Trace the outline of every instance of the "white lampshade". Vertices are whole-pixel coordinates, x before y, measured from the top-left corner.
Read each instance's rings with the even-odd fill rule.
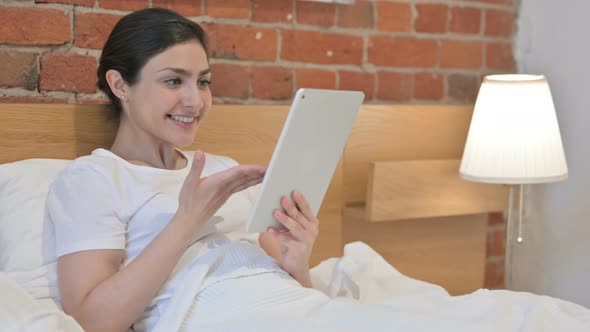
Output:
[[[465,148],[460,168],[460,177],[472,181],[508,184],[524,184],[550,182],[566,179],[568,172],[555,110],[549,86],[544,76],[540,75],[494,75],[485,77],[478,94]]]

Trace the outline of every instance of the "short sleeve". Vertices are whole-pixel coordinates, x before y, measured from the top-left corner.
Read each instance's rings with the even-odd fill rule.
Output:
[[[109,249],[125,249],[126,229],[126,223],[121,216],[120,198],[111,179],[98,171],[91,169],[66,168],[55,180],[49,190],[46,201],[47,217],[54,228],[56,241],[56,251],[58,257],[71,253],[88,250]]]

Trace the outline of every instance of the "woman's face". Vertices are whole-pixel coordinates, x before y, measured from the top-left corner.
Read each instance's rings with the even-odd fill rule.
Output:
[[[199,41],[192,41],[175,45],[150,59],[140,72],[138,81],[134,85],[130,86],[126,114],[136,129],[142,130],[157,139],[175,146],[187,146],[193,143],[197,127],[209,112],[212,102],[212,98],[209,86],[211,75],[205,51]]]

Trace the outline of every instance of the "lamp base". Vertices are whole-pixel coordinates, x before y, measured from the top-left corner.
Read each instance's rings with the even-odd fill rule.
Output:
[[[522,244],[524,241],[522,234],[523,199],[524,191],[524,184],[519,185],[510,185],[508,214],[507,219],[507,232],[505,262],[505,276],[504,283],[506,289],[510,289],[512,282],[512,255],[514,243],[518,244]],[[514,239],[514,228],[512,215],[514,202],[514,192],[516,186],[519,186],[519,212],[517,228],[517,235]]]

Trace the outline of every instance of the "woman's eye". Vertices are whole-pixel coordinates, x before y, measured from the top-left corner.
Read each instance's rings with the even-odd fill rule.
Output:
[[[198,82],[198,86],[201,88],[205,88],[210,87],[208,86],[212,83],[210,82],[212,81],[208,80],[202,79],[204,80],[199,80]]]
[[[173,78],[165,81],[165,83],[171,86],[177,86],[181,84],[182,83],[180,78]]]

